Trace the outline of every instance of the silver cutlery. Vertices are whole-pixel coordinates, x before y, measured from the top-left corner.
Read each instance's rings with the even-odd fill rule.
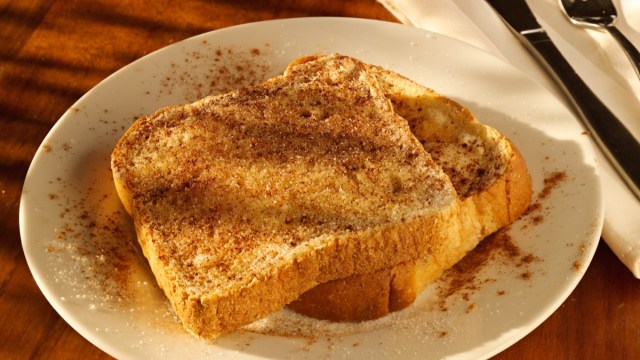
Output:
[[[546,32],[538,22],[528,6],[525,0],[486,0],[502,18],[518,38],[537,59],[549,71],[568,97],[572,102],[578,114],[593,138],[632,192],[640,199],[640,143],[621,122],[599,99],[588,87],[571,66],[552,42]]]
[[[636,47],[614,25],[617,18],[617,12],[615,7],[611,0],[561,0],[562,7],[571,22],[578,25],[602,28],[608,31],[619,43],[633,65],[637,75],[640,77],[640,53]]]

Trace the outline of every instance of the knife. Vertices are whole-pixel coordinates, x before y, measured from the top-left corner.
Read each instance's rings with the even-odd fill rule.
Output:
[[[500,16],[517,37],[534,56],[550,73],[574,105],[577,113],[595,141],[632,192],[640,201],[640,143],[624,125],[588,87],[559,51],[535,17],[525,0],[486,0]]]

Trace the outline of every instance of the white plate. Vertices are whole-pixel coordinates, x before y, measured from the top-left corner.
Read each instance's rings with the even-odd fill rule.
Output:
[[[242,25],[197,36],[155,52],[116,72],[85,95],[57,122],[37,152],[26,177],[20,210],[20,227],[25,254],[31,270],[45,297],[67,322],[92,343],[117,358],[211,358],[226,355],[241,359],[258,358],[480,358],[492,356],[525,336],[557,309],[579,282],[594,253],[601,229],[603,212],[599,178],[592,147],[569,111],[539,85],[497,58],[456,40],[402,25],[358,19],[304,18]],[[135,244],[131,221],[123,211],[112,184],[108,159],[115,144],[137,115],[150,113],[165,105],[186,103],[206,94],[256,81],[280,73],[289,61],[304,54],[339,52],[400,72],[468,106],[481,120],[501,130],[521,149],[531,171],[536,197],[543,189],[545,180],[557,170],[567,177],[553,188],[535,211],[512,226],[511,237],[521,252],[519,264],[496,255],[481,268],[474,269],[476,289],[461,289],[447,299],[445,312],[438,294],[453,285],[445,281],[428,288],[410,308],[380,321],[350,327],[332,326],[316,321],[303,322],[316,328],[317,339],[276,336],[237,331],[212,342],[203,342],[184,333],[171,312]],[[292,321],[279,319],[280,313],[270,319],[294,326]]]

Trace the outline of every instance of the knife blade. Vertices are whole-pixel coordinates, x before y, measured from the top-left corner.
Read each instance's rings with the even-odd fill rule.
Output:
[[[546,69],[571,101],[580,119],[596,143],[635,196],[640,200],[640,143],[616,116],[611,111],[589,88],[556,47],[527,4],[525,0],[486,0],[489,5],[497,12],[510,29],[532,54]]]

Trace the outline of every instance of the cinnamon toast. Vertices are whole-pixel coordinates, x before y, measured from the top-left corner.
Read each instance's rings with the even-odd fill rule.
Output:
[[[406,120],[397,114],[371,67],[355,59],[337,55],[308,60],[291,66],[286,73],[262,84],[180,106],[167,107],[137,120],[118,142],[112,154],[112,171],[115,185],[124,207],[132,216],[140,246],[156,278],[186,330],[201,338],[211,339],[249,323],[279,309],[321,283],[396,267],[400,264],[448,252],[449,241],[459,222],[460,202],[451,181],[414,136]]]
[[[372,70],[385,94],[392,102],[397,113],[407,120],[414,134],[436,162],[451,179],[461,203],[459,230],[449,241],[445,251],[410,261],[388,269],[363,275],[357,275],[322,284],[310,290],[289,305],[295,311],[313,317],[335,321],[357,321],[374,319],[409,306],[424,288],[460,260],[483,239],[490,234],[514,221],[525,211],[531,199],[531,180],[524,159],[516,147],[498,131],[479,122],[469,110],[456,102],[445,97],[398,74],[372,65]],[[303,62],[313,58],[309,58],[296,61]]]

